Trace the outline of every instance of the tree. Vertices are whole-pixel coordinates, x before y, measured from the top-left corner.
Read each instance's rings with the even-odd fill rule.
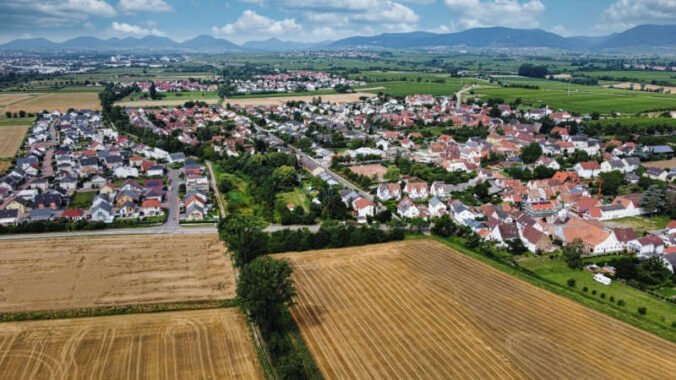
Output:
[[[656,285],[662,283],[671,276],[671,273],[665,265],[663,259],[657,256],[654,256],[646,260],[642,260],[639,266],[637,276],[638,281],[650,285]]]
[[[272,174],[272,179],[274,180],[276,188],[281,190],[293,188],[296,184],[296,173],[295,168],[287,165],[282,165],[275,169]]]
[[[604,181],[601,187],[602,195],[616,195],[619,193],[619,189],[625,182],[623,173],[619,171],[615,170],[610,172],[600,173],[599,177]]]
[[[6,111],[5,114],[6,118],[10,118],[12,117],[12,113],[10,111]]]
[[[424,229],[428,227],[429,227],[429,222],[422,218],[419,217],[411,219],[410,224],[413,230],[420,232]]]
[[[507,250],[513,255],[519,255],[525,253],[527,250],[523,243],[520,239],[510,239],[508,240],[507,241]]]
[[[151,85],[149,91],[149,95],[151,99],[156,99],[158,98],[158,94],[156,89],[155,86],[154,82],[151,82]]]
[[[386,223],[392,220],[392,212],[388,209],[385,210],[376,214],[374,219],[379,222],[382,223]]]
[[[536,66],[529,63],[525,63],[520,66],[517,73],[521,76],[526,76],[530,77],[543,78],[548,74],[548,68],[544,65],[540,65]]]
[[[220,178],[218,184],[218,188],[220,193],[227,193],[231,191],[233,187],[232,183],[226,176]]]
[[[438,218],[431,229],[432,234],[444,237],[449,237],[455,234],[457,230],[457,226],[447,213]]]
[[[220,222],[219,227],[219,235],[233,256],[236,266],[241,267],[267,252],[267,243],[268,235],[263,232],[263,226],[258,220],[251,216],[237,215],[231,214]]]
[[[643,198],[640,200],[639,205],[652,214],[661,210],[665,207],[666,203],[666,196],[664,190],[661,186],[657,185],[651,185],[644,193]]]
[[[521,149],[521,154],[520,156],[524,163],[528,164],[533,163],[542,155],[543,151],[539,143],[533,142]]]
[[[568,266],[573,269],[580,269],[582,266],[583,242],[579,239],[575,239],[572,243],[567,245],[563,247],[562,251],[564,260]]]
[[[276,260],[267,256],[256,259],[243,267],[240,273],[237,288],[237,294],[241,301],[242,305],[249,313],[253,321],[259,325],[265,331],[269,331],[279,319],[284,307],[291,306],[296,293],[291,275],[292,269],[287,261]]]
[[[388,167],[386,172],[384,176],[384,179],[391,181],[395,181],[399,179],[400,175],[400,170],[396,166],[392,165]]]

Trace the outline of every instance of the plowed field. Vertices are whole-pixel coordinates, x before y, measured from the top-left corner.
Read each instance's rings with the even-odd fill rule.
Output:
[[[235,308],[183,312],[144,314],[106,317],[11,323],[0,323],[0,379],[14,380],[67,379],[263,379],[243,313]]]
[[[225,248],[216,234],[194,234],[190,235],[127,235],[29,240],[10,240],[0,241],[0,312],[65,309],[104,306],[176,302],[198,300],[230,299],[235,297],[235,280],[231,264],[225,255]]]
[[[299,295],[292,313],[310,350],[326,379],[365,378],[407,379],[414,378],[456,379],[479,378],[576,378],[672,379],[676,370],[676,345],[581,305],[520,280],[433,241],[423,240],[332,250],[282,254],[275,257],[290,260]]]

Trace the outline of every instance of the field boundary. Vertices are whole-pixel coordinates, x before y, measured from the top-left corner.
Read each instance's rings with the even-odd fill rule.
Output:
[[[0,313],[0,323],[5,322],[31,321],[80,318],[136,314],[145,314],[165,312],[200,310],[234,307],[238,305],[237,299],[231,299],[181,302],[171,303],[142,304],[132,305],[69,309],[49,311],[51,310],[22,312]]]
[[[421,239],[433,239],[479,261],[489,265],[501,271],[514,276],[533,285],[576,302],[599,312],[603,313],[637,328],[644,330],[669,341],[676,343],[676,332],[664,328],[648,320],[639,319],[626,310],[615,308],[600,302],[590,296],[578,293],[550,280],[544,278],[531,271],[516,264],[512,266],[495,259],[480,254],[457,243],[441,237],[435,236],[420,236]]]

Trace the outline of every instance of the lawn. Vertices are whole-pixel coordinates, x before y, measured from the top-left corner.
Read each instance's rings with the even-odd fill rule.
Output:
[[[444,83],[438,83],[431,81],[427,82],[423,80],[419,82],[417,80],[370,82],[365,85],[356,89],[364,88],[363,92],[376,93],[381,92],[397,96],[404,96],[416,94],[423,94],[437,96],[453,96],[457,91],[466,86],[476,83],[482,83],[481,81],[470,78],[461,79],[448,77],[444,78],[437,77],[435,80],[443,79]],[[400,73],[399,75],[406,77],[407,73]],[[415,73],[410,74],[415,76]]]
[[[28,125],[32,125],[35,119],[35,117],[13,118],[6,118],[3,112],[3,116],[0,119],[0,126],[9,126]]]
[[[296,206],[302,206],[307,212],[309,209],[309,201],[306,195],[299,188],[295,188],[293,191],[280,193],[277,194],[277,198],[282,201],[286,204],[293,204]]]
[[[87,192],[76,192],[67,208],[70,209],[89,209],[93,202],[93,200],[97,194],[97,191],[89,191]]]
[[[616,309],[631,313],[637,318],[646,319],[669,329],[676,320],[676,305],[655,298],[641,291],[614,281],[608,287],[593,280],[593,274],[590,272],[568,268],[561,258],[557,257],[551,259],[547,256],[531,256],[522,258],[518,261],[519,265],[534,272],[546,279],[551,280],[566,287],[568,279],[575,279],[576,285],[574,289],[585,296],[590,296],[602,303]],[[647,314],[642,316],[637,311],[638,307],[647,307]],[[617,303],[620,299],[625,301],[626,306],[618,306]],[[589,258],[594,262],[599,262],[599,258]],[[584,292],[582,287],[587,287],[588,291]],[[610,301],[610,296],[614,297],[614,302]],[[601,298],[601,294],[605,294],[605,298]],[[595,296],[591,293],[596,290]],[[608,260],[613,259],[609,256]]]
[[[191,100],[214,99],[219,98],[218,94],[214,91],[186,91],[182,92],[162,92],[159,100],[183,100],[187,101]],[[121,100],[122,101],[151,100],[148,93],[132,93],[126,97]],[[146,98],[142,98],[145,94]]]
[[[652,216],[639,216],[616,219],[604,222],[604,224],[613,228],[632,228],[638,232],[642,232],[654,230],[664,229],[671,220],[670,216],[662,215],[656,215]]]

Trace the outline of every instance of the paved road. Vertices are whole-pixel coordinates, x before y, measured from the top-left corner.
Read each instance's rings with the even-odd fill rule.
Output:
[[[178,195],[178,189],[180,181],[179,179],[180,169],[170,169],[168,173],[168,178],[169,182],[168,185],[170,190],[168,190],[166,195],[167,199],[166,204],[168,207],[168,215],[163,227],[170,229],[175,229],[179,227],[179,217],[180,211]]]

